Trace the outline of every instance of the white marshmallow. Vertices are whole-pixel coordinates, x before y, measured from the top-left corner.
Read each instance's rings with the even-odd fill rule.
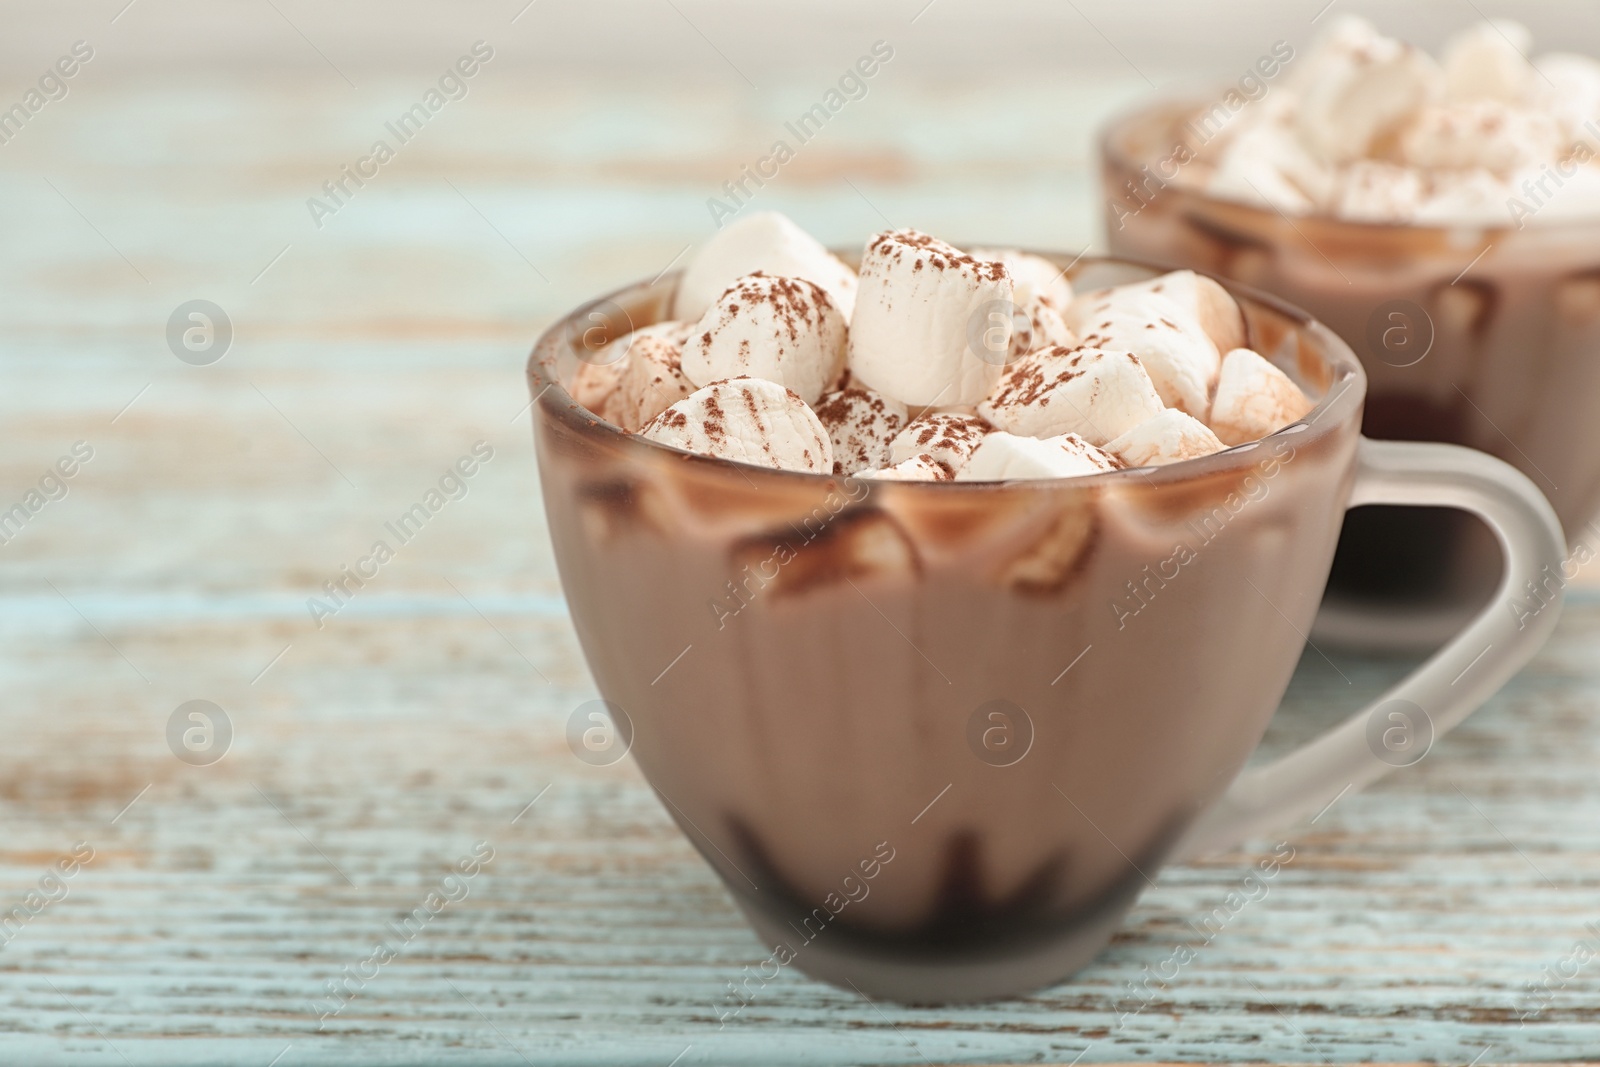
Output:
[[[919,416],[903,429],[889,445],[889,463],[899,464],[924,454],[953,471],[960,471],[991,428],[985,419],[977,415],[953,412],[934,412]]]
[[[1592,150],[1600,149],[1600,62],[1590,57],[1567,53],[1553,53],[1541,57],[1533,63],[1542,76],[1535,84],[1536,91],[1543,94],[1543,107],[1561,124],[1566,144],[1585,144]]]
[[[1275,118],[1246,123],[1226,144],[1206,185],[1207,191],[1216,197],[1271,207],[1293,214],[1309,213],[1325,205],[1332,193],[1335,177],[1331,168],[1315,156],[1304,146],[1292,124],[1292,114],[1280,119]]]
[[[819,474],[833,473],[832,449],[828,433],[811,409],[793,392],[776,383],[762,379],[741,377],[709,384],[668,408],[642,429],[641,437],[706,456],[773,468]]]
[[[1077,340],[1062,318],[1062,314],[1072,302],[1073,290],[1063,271],[1043,257],[1015,249],[973,249],[970,255],[980,260],[1003,263],[1013,278],[1013,326],[1007,362],[1048,345],[1073,345]]]
[[[1002,262],[1012,276],[1015,313],[1007,364],[1034,350],[1053,345],[1074,346],[1078,339],[1066,325],[1062,315],[1072,302],[1074,295],[1072,286],[1061,269],[1044,257],[1014,249],[973,249],[970,255],[980,260]]]
[[[1032,437],[1052,437],[1063,434],[1076,434],[1095,444],[1104,444],[1163,410],[1161,398],[1138,357],[1127,351],[1108,351],[1091,347],[1072,349],[1053,347],[1030,354],[1011,366],[992,397],[979,406],[979,413],[1001,430]]]
[[[1300,73],[1300,103],[1296,125],[1301,140],[1320,159],[1337,165],[1367,156],[1380,138],[1399,127],[1424,104],[1440,97],[1444,76],[1433,59],[1417,48],[1377,33],[1361,19],[1341,19],[1314,49]]]
[[[1010,346],[1013,287],[1009,272],[999,262],[979,260],[912,229],[878,233],[868,243],[862,261],[858,299],[850,331],[850,369],[862,382],[881,393],[911,405],[972,404],[986,396],[998,378]]]
[[[1480,22],[1456,33],[1445,44],[1441,52],[1446,98],[1458,102],[1492,100],[1521,105],[1533,94],[1537,73],[1526,57],[1531,50],[1532,38],[1530,31],[1520,23],[1502,18]]]
[[[591,411],[610,419],[609,404],[616,393],[627,367],[629,349],[637,340],[647,337],[662,338],[679,345],[688,337],[692,324],[674,320],[665,320],[635,330],[611,341],[581,363],[574,376],[571,394],[577,402]]]
[[[674,296],[673,313],[676,319],[693,321],[701,318],[723,292],[741,277],[760,271],[773,276],[803,278],[825,289],[848,322],[854,305],[857,285],[855,273],[817,241],[780,212],[757,212],[738,219],[717,231],[686,266]]]
[[[1349,53],[1382,38],[1370,21],[1357,15],[1334,12],[1310,43],[1310,47],[1302,51],[1287,68],[1282,87],[1296,94],[1302,93],[1318,82],[1328,78],[1347,65]]]
[[[1098,299],[1079,299],[1069,311],[1068,323],[1078,332],[1083,344],[1107,350],[1135,353],[1164,404],[1203,415],[1209,405],[1211,390],[1220,362],[1218,347],[1184,308],[1167,296],[1146,289],[1129,287],[1110,291]]]
[[[1506,209],[1511,209],[1511,222],[1519,226],[1534,219],[1544,224],[1559,220],[1576,220],[1591,221],[1600,215],[1600,165],[1591,162],[1566,166],[1575,173],[1562,178],[1554,166],[1548,164],[1512,175],[1506,186],[1499,189],[1500,196],[1496,205],[1502,213],[1502,222]]]
[[[1484,169],[1432,175],[1430,187],[1416,209],[1411,221],[1415,225],[1504,225],[1508,218],[1509,201],[1520,178],[1514,175],[1509,181],[1500,179]],[[1600,213],[1591,202],[1590,207],[1593,212]]]
[[[625,430],[636,432],[657,415],[693,392],[694,386],[682,372],[682,349],[665,336],[645,334],[640,330],[628,348],[623,370],[617,387],[606,407],[606,416]]]
[[[661,338],[681,346],[695,330],[695,323],[678,320],[664,320],[659,322],[638,328],[629,333],[615,339],[601,349],[592,357],[593,363],[610,365],[625,363],[629,349],[639,339],[647,337]]]
[[[1470,102],[1424,108],[1402,135],[1400,146],[1403,160],[1415,167],[1427,169],[1456,169],[1483,168],[1503,175],[1527,164],[1556,159],[1563,147],[1561,126],[1554,117],[1487,98]]]
[[[1360,160],[1344,169],[1334,208],[1341,217],[1358,221],[1378,223],[1407,223],[1412,221],[1425,197],[1424,185],[1420,174],[1414,169],[1377,161]]]
[[[683,347],[682,372],[698,386],[741,375],[764,378],[793,389],[807,405],[817,402],[826,386],[837,378],[845,361],[848,329],[844,318],[821,288],[806,280],[755,274],[742,277],[723,293],[702,318]]]
[[[1289,214],[1324,213],[1363,222],[1428,225],[1518,225],[1550,206],[1550,217],[1583,217],[1600,213],[1587,167],[1558,187],[1550,170],[1573,154],[1574,144],[1600,154],[1600,61],[1560,52],[1528,61],[1529,33],[1518,23],[1490,19],[1463,30],[1448,41],[1437,64],[1415,48],[1380,34],[1363,18],[1344,16],[1330,19],[1328,30],[1287,72],[1280,88],[1222,132],[1212,168],[1194,167],[1185,180],[1199,179],[1210,196],[1269,206]],[[1547,187],[1535,193],[1522,188],[1528,179]]]
[[[1211,278],[1191,270],[1180,270],[1166,273],[1142,282],[1129,284],[1099,292],[1100,299],[1114,301],[1120,298],[1146,292],[1165,297],[1175,302],[1186,315],[1199,325],[1221,353],[1245,344],[1245,324],[1242,311],[1230,293],[1220,284]]]
[[[885,468],[862,472],[857,476],[865,479],[895,481],[950,481],[953,476],[950,469],[927,454],[919,454]]]
[[[1062,478],[1089,475],[1120,469],[1122,465],[1116,458],[1075,434],[1069,434],[1043,439],[997,432],[987,435],[962,470],[956,474],[955,481],[1000,481],[1026,479]]]
[[[1077,345],[1077,337],[1066,324],[1060,311],[1053,302],[1035,293],[1030,293],[1026,298],[1015,301],[1016,312],[1013,317],[1013,329],[1007,362],[1012,362],[1032,351],[1055,345],[1070,347]]]
[[[1074,297],[1073,288],[1065,273],[1049,260],[1040,256],[1014,249],[973,249],[971,253],[978,260],[999,261],[1006,266],[1013,279],[1014,300],[1020,304],[1032,296],[1037,296],[1060,311],[1069,306]]]
[[[890,443],[906,423],[908,414],[905,405],[859,385],[854,385],[824,396],[815,409],[816,414],[830,435],[834,460],[834,472],[847,475],[883,467],[890,462]]]
[[[1159,466],[1209,455],[1222,450],[1226,447],[1211,430],[1197,419],[1174,409],[1167,409],[1158,415],[1121,435],[1107,445],[1106,449],[1132,467]]]
[[[1209,424],[1220,440],[1231,447],[1266,437],[1303,417],[1315,406],[1284,372],[1250,349],[1235,349],[1224,357]]]
[[[605,417],[607,407],[617,388],[626,363],[620,360],[607,363],[581,361],[575,372],[569,391],[574,400],[589,411]]]

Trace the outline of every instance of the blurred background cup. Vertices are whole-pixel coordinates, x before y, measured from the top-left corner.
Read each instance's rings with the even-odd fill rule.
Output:
[[[1182,147],[1202,156],[1202,135],[1190,121],[1207,109],[1204,97],[1150,103],[1110,122],[1100,140],[1107,240],[1113,253],[1204,271],[1269,291],[1309,311],[1352,345],[1370,382],[1362,431],[1373,439],[1452,442],[1488,452],[1521,469],[1550,499],[1572,543],[1580,542],[1600,504],[1600,218],[1591,223],[1492,227],[1377,224],[1314,216],[1292,218],[1275,209],[1224,200],[1151,174]],[[1442,640],[1491,595],[1501,573],[1499,553],[1487,528],[1463,512],[1420,507],[1356,509],[1346,520],[1317,634],[1356,644],[1427,647]]]

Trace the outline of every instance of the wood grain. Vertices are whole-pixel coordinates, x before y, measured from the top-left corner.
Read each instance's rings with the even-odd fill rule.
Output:
[[[537,495],[520,364],[539,326],[583,297],[660,270],[710,229],[703,202],[815,88],[802,82],[757,98],[723,87],[653,91],[494,70],[319,232],[303,201],[426,85],[426,69],[362,82],[257,73],[220,83],[118,68],[113,55],[2,153],[6,241],[0,243],[0,505],[9,506],[79,439],[95,456],[0,554],[0,912],[14,906],[81,840],[95,857],[0,949],[0,1062],[92,1064],[794,1063],[1573,1060],[1600,1051],[1600,1002],[1592,963],[1531,1017],[1526,988],[1600,922],[1600,821],[1594,667],[1600,600],[1584,591],[1535,665],[1417,766],[1285,833],[1296,859],[1141,1009],[1127,988],[1184,944],[1271,845],[1163,873],[1105,957],[1067,984],[1015,1002],[937,1010],[878,1005],[787,972],[725,1026],[716,1017],[726,985],[766,953],[630,763],[589,768],[565,748],[566,716],[593,692],[564,614]],[[1015,90],[888,82],[760,198],[833,240],[854,239],[892,219],[952,236],[1079,249],[1090,237],[1086,133],[1106,108],[1146,88],[1136,79],[1085,87],[1055,73],[1032,89],[1075,101],[1047,137],[1009,102]],[[495,454],[455,500],[333,619],[314,627],[305,602],[479,440]],[[1329,651],[1338,667],[1308,653],[1265,748],[1270,754],[1328,724],[1404,667]],[[482,840],[494,861],[320,1029],[312,1003]],[[210,368],[180,364],[163,339],[172,308],[196,296],[218,301],[235,323],[234,349]],[[224,707],[236,734],[227,758],[207,768],[182,764],[166,744],[168,717],[192,698]]]

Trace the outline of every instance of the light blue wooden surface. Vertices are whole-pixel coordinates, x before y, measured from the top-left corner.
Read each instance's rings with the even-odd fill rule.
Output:
[[[0,911],[21,899],[77,840],[96,857],[0,951],[0,1063],[279,1064],[1072,1062],[1221,1059],[1282,1062],[1567,1060],[1600,1054],[1600,963],[1590,963],[1525,1024],[1527,990],[1600,920],[1595,656],[1600,602],[1583,592],[1537,664],[1417,766],[1285,833],[1296,859],[1140,1013],[1125,987],[1169,955],[1272,845],[1164,873],[1105,957],[1070,983],[1017,1002],[953,1009],[898,1009],[786,974],[726,1027],[714,1015],[725,985],[765,953],[630,765],[588,768],[565,748],[566,715],[593,693],[560,601],[537,493],[520,365],[539,326],[583,297],[661,269],[710,230],[704,200],[819,91],[803,79],[749,96],[713,78],[651,89],[493,68],[319,231],[303,203],[459,51],[451,41],[415,76],[365,77],[354,92],[324,69],[207,80],[117,66],[114,50],[0,154],[0,503],[9,506],[79,439],[95,457],[0,555]],[[1137,77],[1083,82],[1064,71],[935,84],[884,79],[759,196],[831,241],[853,241],[891,220],[950,237],[1080,250],[1094,235],[1087,134],[1104,110],[1146,89]],[[457,500],[324,630],[310,624],[305,600],[480,439],[496,453]],[[497,850],[486,871],[321,1031],[309,1003],[481,838]],[[1398,666],[1337,654],[1307,657],[1267,746],[1278,751],[1374,693]],[[237,329],[232,352],[211,368],[180,364],[162,336],[173,307],[199,296],[224,306]],[[179,763],[164,736],[173,709],[198,697],[225,707],[237,733],[227,758],[205,769]]]

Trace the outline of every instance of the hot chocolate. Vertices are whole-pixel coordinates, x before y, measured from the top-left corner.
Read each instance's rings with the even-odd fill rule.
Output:
[[[1103,140],[1108,239],[1115,253],[1226,276],[1281,295],[1334,328],[1362,357],[1371,382],[1364,431],[1375,438],[1451,441],[1487,451],[1522,469],[1548,495],[1574,542],[1600,506],[1600,169],[1600,63],[1568,55],[1525,61],[1526,31],[1504,23],[1483,24],[1457,35],[1437,63],[1419,50],[1382,37],[1360,20],[1344,20],[1288,67],[1281,84],[1218,127],[1204,101],[1152,105],[1110,126]],[[1455,513],[1416,509],[1351,514],[1329,594],[1349,602],[1404,606],[1482,603],[1499,573],[1493,541],[1478,524]],[[1440,627],[1392,626],[1380,638],[1438,639],[1453,626],[1445,612]]]
[[[930,334],[929,345],[874,351],[858,388],[886,399],[882,410],[850,400],[833,431],[799,393],[816,367],[837,357],[819,292],[843,315],[833,287],[849,282],[813,250],[787,249],[816,270],[791,321],[718,306],[736,274],[699,314],[782,342],[772,349],[709,346],[789,384],[744,374],[700,384],[631,433],[574,401],[617,360],[612,341],[681,313],[671,276],[580,308],[542,338],[528,367],[545,510],[573,623],[603,697],[631,722],[632,754],[671,815],[727,886],[777,960],[868,993],[916,1002],[984,999],[1065,978],[1105,946],[1126,908],[1168,858],[1226,845],[1322,807],[1337,794],[1392,769],[1365,741],[1377,704],[1297,755],[1233,783],[1286,688],[1317,606],[1347,499],[1386,503],[1424,493],[1478,510],[1505,533],[1516,583],[1560,556],[1559,536],[1548,508],[1521,476],[1486,456],[1442,446],[1374,446],[1357,438],[1365,378],[1350,351],[1323,327],[1270,300],[1216,293],[1193,277],[1157,282],[1149,271],[1119,262],[991,259],[897,237],[899,269],[956,272],[924,292],[972,297],[987,346]],[[1162,284],[1172,326],[1255,353],[1249,358],[1152,339],[1141,356],[1108,347],[1133,319],[1096,317],[1105,389],[1076,393],[1072,349],[1053,342],[1009,365],[1014,308],[991,323],[985,290],[999,277],[1020,305],[1062,283],[1095,300],[1151,305],[1138,291]],[[1550,610],[1517,629],[1501,613],[1484,619],[1388,696],[1424,707],[1440,734],[1483,700],[1531,654],[1556,617]],[[884,310],[909,322],[966,322],[874,282],[867,262],[849,317],[854,332]],[[1173,406],[1214,359],[1217,395],[1259,399],[1225,405],[1226,418]],[[1294,395],[1316,405],[1273,434],[1229,449],[1225,440],[1277,420]],[[964,402],[918,414],[939,392],[925,366],[905,366],[908,355],[938,365]],[[881,345],[897,328],[882,321],[846,340],[847,365],[861,336]],[[835,474],[821,458],[882,466]],[[1129,425],[1099,425],[1102,402]],[[913,416],[895,431],[891,401]]]

